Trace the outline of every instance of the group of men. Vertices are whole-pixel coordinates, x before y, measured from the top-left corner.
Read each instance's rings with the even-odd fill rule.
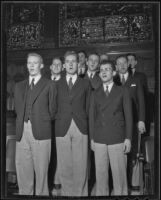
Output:
[[[113,195],[128,195],[127,156],[130,151],[133,153],[136,150],[130,150],[135,146],[137,135],[145,132],[145,107],[143,85],[141,81],[142,77],[137,75],[134,69],[137,63],[136,58],[134,54],[122,55],[116,58],[115,64],[107,58],[101,57],[96,53],[90,53],[87,58],[85,52],[81,51],[77,53],[73,51],[67,51],[64,56],[64,63],[58,58],[54,58],[50,67],[51,72],[51,76],[50,80],[42,76],[41,70],[44,66],[42,57],[36,53],[29,53],[27,59],[27,66],[29,74],[29,78],[16,84],[14,93],[15,105],[15,110],[17,115],[16,124],[16,168],[19,191],[20,195],[49,195],[48,180],[48,171],[51,153],[51,135],[55,134],[56,144],[57,165],[54,180],[53,195],[70,196],[89,196],[88,181],[91,167],[90,160],[90,151],[94,152],[96,183],[95,196],[111,196],[109,188],[109,164],[110,162],[113,184]],[[54,130],[51,128],[54,122]]]

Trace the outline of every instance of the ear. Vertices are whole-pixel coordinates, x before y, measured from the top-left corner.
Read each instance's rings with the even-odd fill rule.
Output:
[[[136,64],[134,65],[137,65],[137,59],[135,62]]]
[[[113,76],[115,76],[116,75],[116,71],[113,71]]]
[[[64,63],[63,66],[64,70],[66,67]]]
[[[40,69],[44,68],[44,64],[41,64],[40,68],[42,68]]]

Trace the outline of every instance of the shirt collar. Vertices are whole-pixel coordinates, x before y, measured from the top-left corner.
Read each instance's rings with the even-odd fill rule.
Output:
[[[58,75],[54,76],[56,75],[51,75],[51,80],[54,80],[55,77],[55,81],[58,81],[61,77],[61,75],[59,73]]]
[[[126,81],[129,75],[129,73],[127,72],[124,74],[120,74],[120,77],[122,81],[122,76],[124,76],[125,80]]]
[[[103,86],[105,92],[107,85],[108,87],[108,91],[110,92],[114,83],[115,82],[112,82],[108,84],[107,83],[103,83]]]
[[[38,75],[33,77],[31,76],[29,76],[29,85],[30,85],[33,78],[34,78],[34,84],[35,84],[40,80],[41,76],[41,74]]]
[[[93,78],[96,72],[96,71],[91,72],[91,71],[88,70],[87,73],[89,78],[90,77],[92,73],[92,78]]]
[[[74,84],[77,78],[77,74],[72,75],[68,74],[67,73],[66,78],[68,84],[70,78],[72,78],[72,83]]]

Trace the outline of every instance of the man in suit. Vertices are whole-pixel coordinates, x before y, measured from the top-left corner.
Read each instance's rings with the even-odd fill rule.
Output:
[[[146,134],[143,135],[146,136],[149,134],[150,128],[151,118],[152,114],[152,110],[150,109],[148,108],[150,108],[153,101],[151,101],[150,94],[149,90],[148,92],[148,87],[147,78],[145,74],[145,73],[137,71],[138,63],[138,61],[136,55],[132,53],[128,53],[130,54],[127,54],[128,62],[128,70],[131,75],[136,78],[139,79],[141,84],[143,88],[145,101],[145,118],[146,130]]]
[[[122,55],[120,55],[116,60],[116,68],[117,74],[114,79],[116,84],[121,85],[128,88],[132,102],[133,115],[134,123],[135,124],[133,129],[132,140],[132,146],[131,153],[129,157],[129,166],[128,164],[129,170],[129,183],[131,186],[132,167],[132,160],[135,160],[137,152],[138,146],[138,134],[143,134],[145,131],[145,108],[144,95],[143,88],[138,78],[129,74],[128,69],[128,61],[126,56]]]
[[[113,182],[114,191],[114,195],[127,195],[128,193],[127,181],[126,166],[126,154],[130,152],[131,146],[132,127],[133,123],[132,114],[132,108],[130,96],[129,91],[125,88],[118,86],[114,84],[113,79],[114,66],[112,62],[104,60],[100,65],[100,76],[102,83],[100,87],[94,91],[91,97],[90,114],[90,129],[91,145],[94,150],[96,171],[96,196],[109,196],[109,187],[108,183],[109,179],[109,162],[111,167]]]
[[[55,169],[54,180],[54,185],[52,186],[53,188],[51,192],[53,196],[61,196],[61,184],[59,178],[58,171],[59,171],[57,166],[57,162],[55,158],[56,149],[55,136],[55,121],[53,121],[52,125],[53,125],[52,129],[53,127],[52,133],[53,131],[52,137],[53,135],[52,139],[51,156],[51,163],[54,165],[50,165],[49,171],[50,173],[50,169],[53,173],[53,168],[57,168]],[[55,82],[59,81],[62,76],[62,68],[63,66],[61,58],[57,57],[55,57],[54,59],[53,57],[52,63],[50,67],[51,73],[51,80],[53,80]],[[49,172],[50,178],[49,176],[49,181],[51,178],[53,183],[53,178]],[[54,166],[56,167],[53,167]]]
[[[19,189],[19,194],[24,195],[33,195],[35,191],[35,195],[49,195],[48,186],[48,167],[50,159],[51,143],[51,120],[54,118],[55,112],[54,96],[55,86],[51,81],[41,76],[41,70],[43,67],[43,59],[39,54],[35,53],[29,53],[27,59],[27,67],[29,74],[29,78],[16,84],[15,89],[14,95],[15,101],[15,110],[17,115],[16,124],[16,165],[17,177]],[[34,176],[36,184],[34,188]]]
[[[99,66],[99,55],[96,53],[90,53],[88,56],[87,63],[88,69],[84,78],[89,80],[91,84],[92,89],[94,90],[98,88],[101,84],[101,82],[100,78],[98,74],[99,68],[98,70]]]
[[[81,50],[76,54],[78,54],[78,58],[79,62],[78,65],[78,74],[80,77],[84,77],[85,74],[87,70],[86,62],[87,60],[87,55],[85,51]]]
[[[55,120],[55,125],[56,143],[58,163],[59,175],[60,180],[62,187],[61,191],[63,196],[88,196],[87,171],[87,167],[88,135],[88,113],[90,94],[90,85],[89,81],[85,80],[77,76],[78,65],[77,54],[72,51],[70,52],[66,52],[65,57],[64,55],[65,61],[64,66],[66,70],[66,76],[56,83],[57,89],[57,112]]]
[[[58,81],[61,77],[62,69],[63,65],[61,59],[59,57],[55,57],[52,62],[52,65],[50,66],[51,74],[51,80],[56,81]]]

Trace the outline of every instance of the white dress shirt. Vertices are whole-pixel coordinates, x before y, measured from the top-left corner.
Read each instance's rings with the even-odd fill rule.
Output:
[[[55,81],[57,81],[61,78],[60,74],[56,76],[52,75],[51,78],[51,80],[54,80],[55,77]]]
[[[73,86],[76,81],[77,79],[77,74],[72,75],[68,74],[67,73],[66,78],[67,83],[69,83],[69,79],[72,78],[72,80]]]
[[[88,70],[87,72],[89,79],[92,73],[92,78],[93,78],[96,72],[94,72],[96,71],[92,72]]]
[[[38,75],[33,77],[31,76],[29,76],[29,86],[31,84],[32,80],[33,78],[34,80],[34,84],[35,86],[40,79],[41,78],[41,74]]]
[[[106,92],[106,88],[108,85],[108,91],[110,92],[114,83],[115,82],[112,82],[108,84],[107,83],[103,83],[104,92],[105,90]]]
[[[127,71],[125,74],[120,74],[120,78],[121,82],[122,80],[123,75],[125,79],[125,83],[126,81],[127,80],[129,75]]]

